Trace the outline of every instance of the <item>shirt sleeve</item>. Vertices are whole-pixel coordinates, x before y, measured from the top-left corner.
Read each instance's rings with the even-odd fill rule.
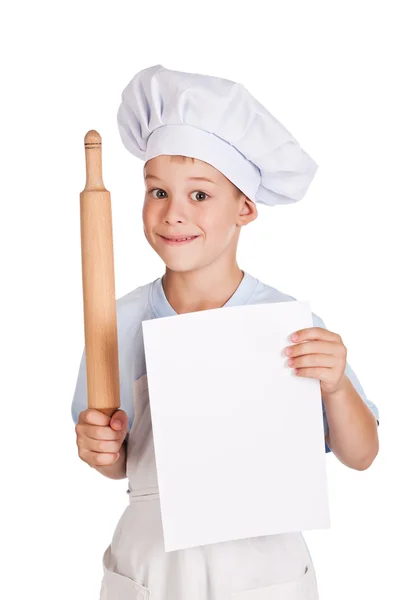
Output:
[[[346,362],[345,374],[347,375],[355,388],[364,402],[375,416],[378,426],[379,424],[379,412],[377,407],[372,401],[368,399],[362,386],[357,376],[353,370],[348,362]],[[314,327],[319,327],[327,329],[326,325],[321,318],[313,313],[313,323]],[[324,425],[324,431],[325,437],[329,430],[324,404],[322,400],[323,423]],[[325,444],[326,453],[331,452],[330,448]]]
[[[84,349],[81,357],[75,389],[72,402],[71,411],[72,418],[75,425],[78,423],[80,412],[88,408],[87,388],[86,365],[85,349]],[[133,404],[129,400],[130,387],[126,385],[127,378],[120,374],[121,402],[120,409],[125,411],[128,416],[128,432],[126,438],[128,437],[133,421]],[[125,390],[126,386],[129,389]]]
[[[74,392],[71,410],[72,417],[75,425],[78,423],[79,417],[80,412],[88,408],[87,403],[86,371],[86,366],[85,351],[83,351],[79,367],[77,379]]]

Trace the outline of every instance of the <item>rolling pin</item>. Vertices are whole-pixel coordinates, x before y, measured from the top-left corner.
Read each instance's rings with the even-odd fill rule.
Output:
[[[84,141],[86,164],[86,185],[80,196],[81,250],[86,366],[88,408],[96,409],[111,417],[120,406],[120,388],[118,358],[118,347],[114,267],[111,202],[110,192],[105,189],[102,177],[102,138],[96,130],[89,130],[85,136]]]

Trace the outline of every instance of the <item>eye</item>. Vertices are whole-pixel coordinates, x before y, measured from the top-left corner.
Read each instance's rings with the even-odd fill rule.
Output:
[[[207,194],[201,191],[196,191],[192,193],[197,195],[197,194],[209,197]],[[195,200],[200,202],[205,200],[205,198],[196,198]]]
[[[192,199],[198,202],[204,201],[205,200],[204,196],[209,197],[208,194],[205,193],[201,191],[197,190],[197,191],[192,192],[191,197],[192,197],[192,194],[203,196],[203,197],[192,198]],[[161,192],[162,194],[166,194],[165,190],[164,190],[160,188],[154,188],[147,192],[153,196],[153,198],[157,198],[160,199],[165,197],[166,196],[154,195],[153,192]]]
[[[153,192],[157,192],[160,191],[164,193],[165,193],[165,190],[163,190],[160,188],[155,188],[151,190],[148,193],[152,195],[153,197],[158,198],[160,198],[160,196],[154,196],[153,193]]]

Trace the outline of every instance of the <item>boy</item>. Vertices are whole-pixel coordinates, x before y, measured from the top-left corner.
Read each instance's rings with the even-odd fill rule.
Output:
[[[257,217],[256,202],[272,205],[298,201],[305,195],[318,167],[302,149],[293,137],[241,85],[219,78],[173,71],[158,65],[139,72],[125,89],[117,117],[122,139],[128,150],[145,161],[144,176],[146,188],[143,212],[144,236],[166,265],[165,275],[117,300],[118,334],[121,392],[121,409],[110,418],[97,411],[87,409],[84,353],[82,358],[72,407],[80,458],[110,478],[128,478],[130,502],[119,521],[112,540],[103,557],[104,574],[100,599],[205,600],[317,600],[318,592],[312,561],[301,532],[239,540],[164,553],[163,540],[141,323],[147,319],[235,305],[295,300],[238,268],[236,254],[240,230]],[[318,315],[313,315],[314,327],[294,333],[285,354],[298,375],[320,379],[327,451],[333,451],[344,464],[357,470],[367,469],[378,453],[377,407],[367,399],[357,377],[346,362],[346,349],[340,336],[327,330]]]

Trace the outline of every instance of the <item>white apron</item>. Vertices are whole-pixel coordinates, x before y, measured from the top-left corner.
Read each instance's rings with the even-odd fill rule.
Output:
[[[104,574],[101,586],[100,600],[318,600],[317,584],[311,557],[301,532],[258,537],[225,542],[179,550],[166,553],[164,547],[148,390],[147,375],[143,375],[140,379],[134,382],[134,419],[128,440],[127,455],[127,475],[129,483],[129,503],[118,523],[111,542],[102,556]]]

